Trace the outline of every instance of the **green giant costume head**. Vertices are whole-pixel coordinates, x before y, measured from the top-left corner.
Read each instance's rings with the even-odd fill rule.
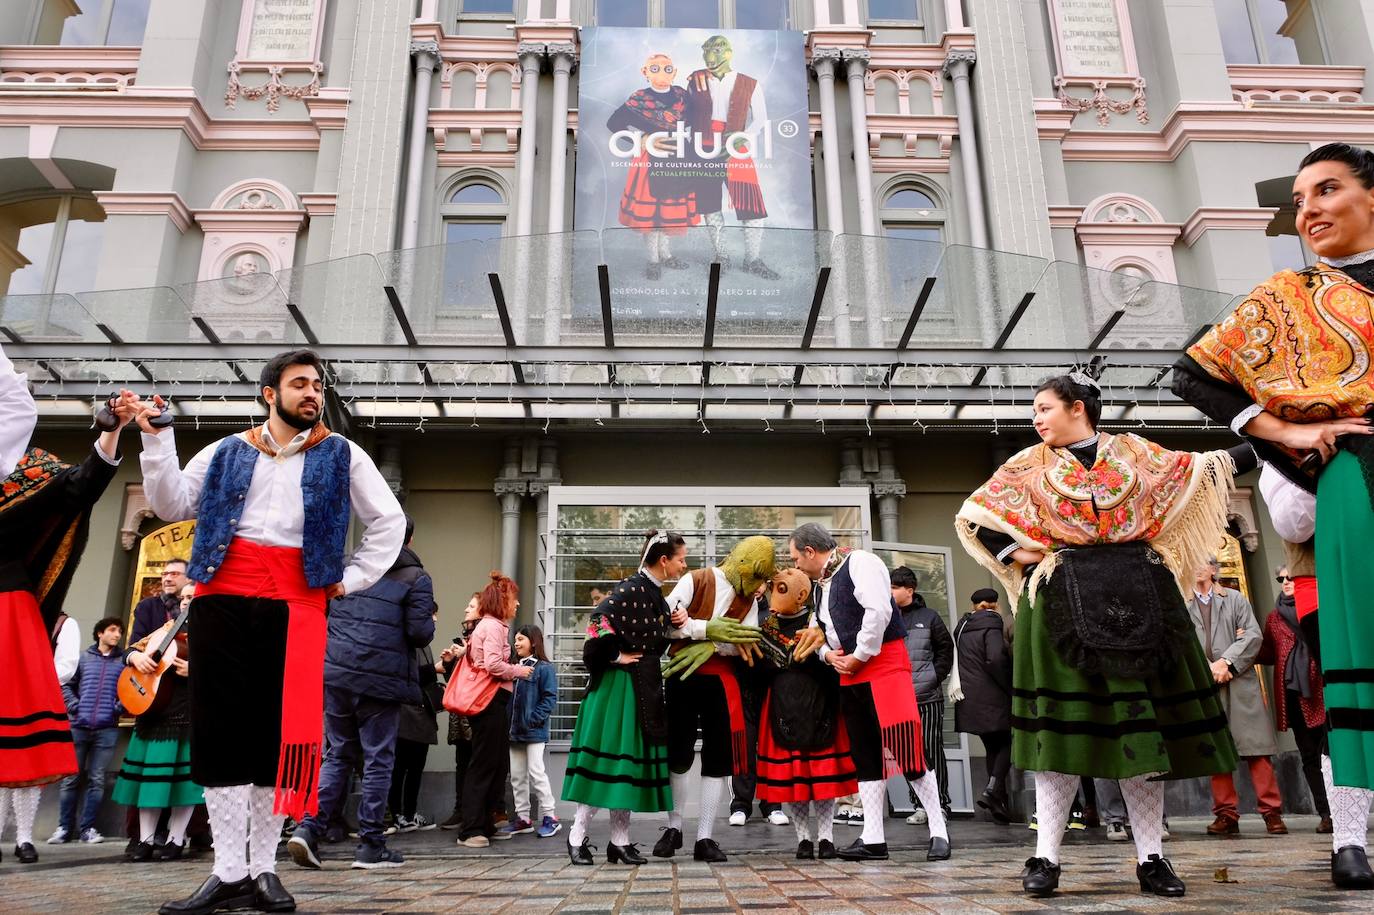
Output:
[[[776,574],[774,544],[770,538],[760,535],[746,538],[738,543],[719,565],[727,581],[739,596],[747,597]]]

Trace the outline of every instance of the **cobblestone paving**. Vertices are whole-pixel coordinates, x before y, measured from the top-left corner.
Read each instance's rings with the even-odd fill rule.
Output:
[[[636,868],[607,864],[574,868],[562,853],[567,833],[548,841],[523,836],[482,851],[455,848],[452,833],[430,832],[397,837],[391,843],[409,857],[405,868],[380,871],[350,870],[351,845],[324,846],[325,870],[306,872],[283,859],[278,870],[303,912],[354,913],[497,912],[539,915],[550,913],[769,913],[1027,912],[1045,910],[1103,913],[1213,913],[1221,911],[1321,913],[1374,910],[1374,893],[1339,892],[1329,882],[1329,839],[1313,834],[1314,818],[1291,817],[1289,836],[1267,837],[1257,817],[1246,817],[1239,840],[1205,837],[1203,820],[1176,820],[1166,851],[1190,889],[1185,899],[1169,901],[1137,892],[1132,845],[1106,842],[1100,830],[1070,834],[1063,856],[1064,875],[1059,896],[1037,901],[1021,895],[1018,875],[1025,858],[1033,853],[1033,834],[1021,827],[1001,828],[963,820],[953,823],[954,859],[936,864],[924,861],[925,829],[889,823],[894,860],[870,865],[794,860],[792,828],[751,824],[741,829],[720,824],[717,833],[732,860],[716,867],[692,862],[689,855]],[[15,864],[8,845],[0,869],[0,913],[149,913],[163,901],[192,891],[208,871],[208,859],[131,866],[120,859],[121,847],[112,842],[99,847],[39,846],[41,862],[28,868]],[[636,839],[650,839],[658,830],[647,819],[632,828]],[[838,827],[837,839],[845,845],[857,835],[857,829]],[[1215,870],[1226,866],[1231,883],[1216,882]],[[593,831],[593,841],[604,849],[605,833]]]

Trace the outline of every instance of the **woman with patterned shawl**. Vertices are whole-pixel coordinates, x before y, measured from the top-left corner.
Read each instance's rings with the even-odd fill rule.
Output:
[[[1374,439],[1368,417],[1374,402],[1374,323],[1374,152],[1335,142],[1312,151],[1302,160],[1293,188],[1297,232],[1319,261],[1305,270],[1283,270],[1255,288],[1239,306],[1187,351],[1174,367],[1174,392],[1203,412],[1247,438],[1267,464],[1262,487],[1276,519],[1284,504],[1316,501],[1298,514],[1315,513],[1315,523],[1286,545],[1290,569],[1296,577],[1296,612],[1325,678],[1329,758],[1322,761],[1334,822],[1332,872],[1336,885],[1355,889],[1374,886],[1364,847],[1374,776],[1374,614],[1370,613],[1369,543],[1374,537]],[[1318,613],[1318,581],[1323,605]]]
[[[1012,758],[1016,767],[1036,773],[1037,853],[1027,861],[1022,887],[1033,896],[1049,896],[1060,878],[1059,847],[1081,776],[1119,779],[1133,825],[1141,891],[1181,897],[1186,889],[1163,854],[1163,781],[1233,771],[1237,757],[1209,666],[1198,643],[1181,592],[1188,577],[1221,543],[1237,454],[1172,452],[1136,435],[1097,433],[1102,397],[1093,378],[1076,373],[1047,380],[1034,395],[1034,425],[1043,442],[1016,454],[964,503],[956,519],[957,534],[970,555],[999,579],[1018,608],[1013,653]]]
[[[672,809],[667,744],[668,731],[660,659],[667,646],[671,615],[662,591],[665,582],[681,578],[686,572],[686,544],[681,534],[654,530],[646,538],[638,572],[620,582],[591,614],[582,660],[591,677],[579,708],[564,777],[562,799],[578,804],[569,836],[568,852],[573,865],[594,864],[587,826],[599,808],[609,808],[611,831],[607,862],[636,865],[648,863],[629,840],[630,811],[659,812]]]
[[[121,403],[114,411],[118,421],[115,429],[102,433],[81,465],[70,465],[40,448],[29,448],[0,484],[0,541],[6,548],[0,559],[0,832],[12,803],[16,817],[16,855],[22,863],[38,860],[31,836],[41,787],[78,771],[67,712],[54,667],[50,634],[59,623],[65,597],[85,546],[91,511],[113,478],[120,460],[117,437],[133,416],[134,408]]]

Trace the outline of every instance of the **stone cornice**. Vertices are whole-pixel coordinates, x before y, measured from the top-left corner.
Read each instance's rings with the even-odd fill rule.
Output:
[[[194,219],[206,232],[233,233],[298,233],[308,219],[307,209],[295,210],[199,210],[194,212]]]
[[[1132,222],[1127,223],[1091,222],[1076,224],[1075,231],[1080,242],[1085,245],[1172,245],[1182,232],[1182,225],[1175,223],[1154,223]]]
[[[1236,208],[1216,207],[1198,207],[1184,224],[1182,231],[1182,239],[1185,244],[1191,247],[1206,231],[1214,229],[1251,231],[1264,231],[1279,210],[1274,207]]]
[[[311,217],[320,216],[333,216],[336,210],[337,193],[331,192],[307,192],[299,194],[300,201],[306,213]]]
[[[185,233],[193,224],[192,214],[180,195],[174,192],[150,192],[146,193],[107,191],[95,191],[94,195],[103,210],[110,215],[163,215],[170,219],[180,232]]]

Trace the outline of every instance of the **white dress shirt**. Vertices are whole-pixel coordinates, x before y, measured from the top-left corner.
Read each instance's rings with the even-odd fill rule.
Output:
[[[64,622],[59,632],[54,653],[54,660],[57,678],[61,686],[70,681],[78,669],[81,650],[81,640],[80,627],[74,618],[68,617]]]
[[[28,389],[27,375],[16,372],[12,363],[0,347],[0,477],[9,475],[27,450],[37,419],[36,406]]]
[[[707,70],[707,85],[710,93],[712,105],[712,121],[726,122],[728,118],[729,102],[734,90],[738,74],[733,70],[727,73],[724,78],[718,78]],[[756,84],[755,89],[750,98],[748,116],[745,121],[744,130],[750,137],[752,147],[758,143],[760,135],[768,120],[761,84]]]
[[[715,597],[711,619],[723,617],[735,600],[736,592],[726,579],[722,570],[716,566],[711,569],[715,579]],[[681,609],[685,609],[691,602],[695,592],[694,578],[690,575],[684,575],[666,598],[671,612]],[[672,639],[689,639],[705,642],[708,620],[689,619],[682,629],[670,628],[668,636]],[[759,605],[755,598],[746,615],[740,622],[745,625],[758,626]],[[733,656],[740,654],[738,647],[730,643],[714,643],[718,654]]]
[[[885,563],[873,553],[861,550],[853,550],[840,566],[846,566],[855,588],[854,596],[864,609],[863,619],[852,656],[865,662],[880,653],[882,646],[882,637],[892,617],[892,598],[889,572]],[[819,585],[821,592],[817,602],[820,620],[824,625],[827,644],[819,649],[818,654],[823,661],[831,649],[842,648],[832,617],[830,605],[831,580]]]
[[[1269,511],[1275,530],[1285,541],[1295,544],[1303,544],[1315,535],[1316,497],[1285,477],[1271,465],[1266,463],[1262,468],[1259,484],[1261,495]]]
[[[258,451],[252,478],[234,535],[263,545],[297,548],[302,547],[305,519],[301,483],[305,457],[300,450],[310,432],[302,432],[283,448],[277,445],[264,427],[263,442],[278,452],[275,458]],[[405,521],[401,506],[368,454],[349,440],[351,458],[349,487],[352,509],[365,526],[366,533],[340,581],[346,594],[365,589],[377,582],[393,564],[403,544]],[[179,467],[173,430],[169,428],[158,434],[143,434],[142,464],[145,494],[154,512],[167,522],[196,518],[201,489],[212,458],[221,441],[213,442],[195,455],[183,469]],[[246,432],[236,436],[246,440]]]

